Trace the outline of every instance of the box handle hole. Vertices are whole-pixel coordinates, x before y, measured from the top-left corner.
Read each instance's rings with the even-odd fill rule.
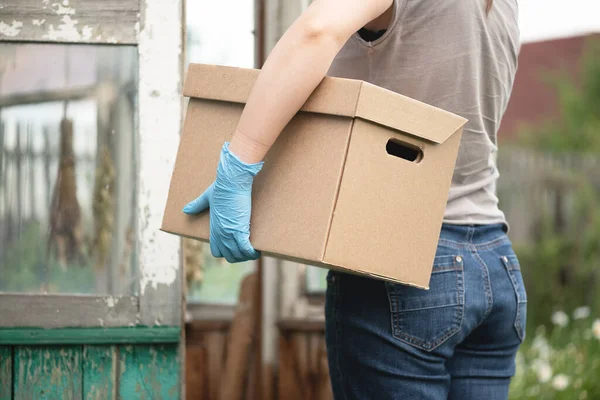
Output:
[[[421,149],[413,145],[400,141],[396,139],[389,139],[386,145],[386,152],[390,155],[401,158],[410,162],[419,163],[423,157],[423,153]]]

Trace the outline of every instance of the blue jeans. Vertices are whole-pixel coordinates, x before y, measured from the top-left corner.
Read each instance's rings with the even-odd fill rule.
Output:
[[[525,336],[527,298],[518,261],[502,225],[473,226],[443,225],[428,291],[402,285],[331,271],[328,275],[326,302],[326,339],[331,380],[335,399],[346,400],[354,399],[453,400],[507,400],[510,381],[515,372],[515,355]]]

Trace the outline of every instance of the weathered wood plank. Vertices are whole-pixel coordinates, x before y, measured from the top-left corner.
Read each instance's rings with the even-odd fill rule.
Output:
[[[12,399],[12,347],[6,346],[0,346],[0,399]]]
[[[207,382],[209,395],[208,399],[219,399],[219,392],[221,379],[223,371],[223,367],[225,360],[225,353],[226,334],[221,332],[208,332],[205,336],[207,355],[207,359],[208,377]]]
[[[19,93],[6,96],[0,97],[0,107],[4,108],[19,105],[35,104],[44,102],[65,101],[70,101],[83,99],[95,96],[96,94],[96,85],[89,86],[72,88],[62,88],[59,90],[48,91],[29,93]]]
[[[85,400],[116,400],[116,395],[117,357],[116,346],[85,346],[83,352],[83,391]]]
[[[242,280],[238,305],[236,308],[236,315],[233,319],[226,349],[227,356],[225,362],[225,366],[220,384],[219,399],[224,400],[241,400],[244,390],[243,386],[246,381],[248,369],[251,347],[254,341],[254,334],[256,323],[255,312],[256,302],[257,283],[258,275],[255,273],[249,275]]]
[[[14,391],[13,395],[15,400],[50,399],[78,400],[82,398],[82,346],[72,346],[70,347],[18,347],[14,349]]]
[[[303,400],[301,385],[305,384],[299,378],[296,372],[298,361],[293,341],[291,339],[291,335],[287,334],[280,334],[279,339],[279,368],[278,391],[278,398],[289,400]]]
[[[289,319],[280,319],[277,325],[281,333],[295,332],[316,333],[324,333],[325,328],[324,324],[324,320],[318,319],[301,319],[291,318]]]
[[[40,41],[86,43],[111,43],[136,44],[139,27],[139,15],[140,11],[139,0],[66,0],[62,1],[52,0],[3,0],[3,6],[0,10],[0,40],[15,41]]]
[[[70,328],[52,329],[30,328],[8,328],[0,329],[0,345],[45,345],[52,344],[56,345],[63,344],[71,345],[76,344],[140,344],[163,343],[176,343],[180,341],[181,330],[180,327],[149,327],[137,326],[135,327],[95,328]]]
[[[178,345],[143,346],[141,345],[120,347],[120,372],[118,394],[118,399],[131,400],[163,400],[180,398],[180,361],[178,355]]]
[[[127,326],[131,324],[136,324],[138,311],[138,301],[137,297],[99,296],[53,295],[9,294],[0,294],[0,327],[34,327],[51,328],[74,327],[104,327]]]
[[[186,368],[185,372],[186,376],[186,399],[189,400],[208,399],[207,381],[206,348],[199,346],[186,346]]]
[[[137,140],[136,162],[143,167],[138,169],[136,180],[136,235],[138,242],[136,254],[140,284],[140,323],[147,326],[157,325],[180,326],[183,320],[182,310],[183,288],[181,261],[181,238],[160,232],[164,203],[167,194],[178,145],[177,140],[181,131],[183,102],[181,96],[183,64],[184,12],[182,0],[142,1],[143,20],[138,49],[140,55],[139,74],[139,84]],[[161,159],[161,166],[156,163],[156,159]]]

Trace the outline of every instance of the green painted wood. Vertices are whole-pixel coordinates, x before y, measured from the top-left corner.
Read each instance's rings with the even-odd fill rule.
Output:
[[[115,400],[116,396],[116,386],[115,386],[117,371],[117,358],[118,354],[115,346],[85,346],[83,352],[83,391],[85,400]]]
[[[12,348],[7,346],[0,346],[0,399],[4,400],[12,399]]]
[[[164,326],[156,327],[135,326],[135,327],[103,328],[68,328],[52,329],[30,328],[0,328],[0,345],[33,345],[64,344],[137,344],[166,343],[179,343],[181,332],[181,327]]]
[[[126,346],[120,347],[120,372],[118,394],[118,400],[167,400],[180,398],[180,363],[177,344],[163,345],[148,346],[142,345]]]
[[[33,399],[48,400],[78,400],[82,398],[82,346],[54,347],[41,346],[37,347],[14,347],[14,370],[13,395],[15,400],[29,400]]]

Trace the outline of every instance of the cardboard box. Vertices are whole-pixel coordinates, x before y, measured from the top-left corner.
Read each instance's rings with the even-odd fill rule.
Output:
[[[348,271],[424,288],[428,285],[463,127],[466,119],[362,81],[327,77],[323,80],[299,112],[288,125],[265,158],[265,166],[254,182],[251,228],[251,243],[265,254],[309,264]],[[207,241],[209,237],[209,212],[197,216],[187,216],[181,211],[185,205],[204,191],[214,180],[222,144],[231,138],[257,75],[257,70],[194,64],[189,67],[183,93],[190,99],[162,225],[162,231]]]

